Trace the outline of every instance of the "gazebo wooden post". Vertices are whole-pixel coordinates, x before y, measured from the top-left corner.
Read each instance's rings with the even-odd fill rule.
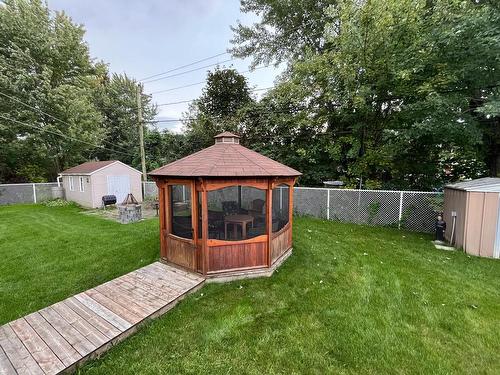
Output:
[[[198,241],[198,233],[199,235],[198,226],[198,219],[199,215],[198,208],[198,202],[197,198],[196,183],[194,179],[190,184],[191,194],[192,218],[193,238],[193,242],[195,246],[195,248]]]
[[[267,244],[267,264],[269,268],[271,266],[272,258],[272,189],[273,185],[272,180],[268,180],[268,186],[266,192],[266,217],[267,237],[268,235]]]
[[[291,229],[293,225],[292,220],[293,222],[293,200],[294,190],[294,186],[296,179],[292,179],[292,180],[289,186],[289,224]],[[289,242],[291,245],[292,241],[292,230],[290,230],[289,235]]]
[[[167,226],[166,221],[166,205],[167,203],[165,199],[165,192],[166,186],[163,181],[158,181],[157,179],[156,183],[158,190],[159,215],[160,231],[160,252],[161,258],[166,258],[167,254],[166,245],[166,230]]]
[[[208,271],[209,261],[208,233],[208,201],[207,192],[204,179],[201,180],[202,194],[202,253],[202,270],[204,275],[206,275]]]

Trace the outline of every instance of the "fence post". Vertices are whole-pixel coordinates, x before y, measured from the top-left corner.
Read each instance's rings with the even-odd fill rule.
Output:
[[[399,230],[401,227],[402,214],[403,202],[403,198],[404,192],[402,191],[400,191],[400,195],[399,210],[398,228]]]
[[[37,202],[36,191],[36,187],[34,182],[32,185],[33,193],[33,200],[36,205]]]
[[[327,220],[330,220],[330,189],[328,189],[327,192],[327,206],[326,204],[327,210]]]

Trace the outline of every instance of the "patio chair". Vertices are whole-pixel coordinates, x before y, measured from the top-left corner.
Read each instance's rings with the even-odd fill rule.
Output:
[[[251,203],[250,207],[248,210],[248,214],[254,217],[257,222],[265,222],[265,211],[264,213],[265,207],[265,201],[261,199],[253,199]]]

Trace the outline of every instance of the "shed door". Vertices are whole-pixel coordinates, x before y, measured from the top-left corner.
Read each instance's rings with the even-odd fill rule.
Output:
[[[122,202],[131,191],[130,186],[130,179],[128,175],[124,175],[122,176],[107,176],[108,195],[115,195],[117,200],[118,204]]]

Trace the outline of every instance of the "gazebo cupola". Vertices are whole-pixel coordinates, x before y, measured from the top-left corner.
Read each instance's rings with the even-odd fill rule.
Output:
[[[152,171],[150,175],[157,183],[159,194],[161,259],[167,262],[210,277],[228,277],[269,275],[291,253],[292,238],[293,187],[300,172],[264,156],[241,145],[239,136],[229,132],[223,132],[215,137],[214,145]]]
[[[229,132],[224,132],[215,136],[215,142],[216,144],[221,143],[228,143],[239,144],[240,142],[240,138],[239,136]]]

